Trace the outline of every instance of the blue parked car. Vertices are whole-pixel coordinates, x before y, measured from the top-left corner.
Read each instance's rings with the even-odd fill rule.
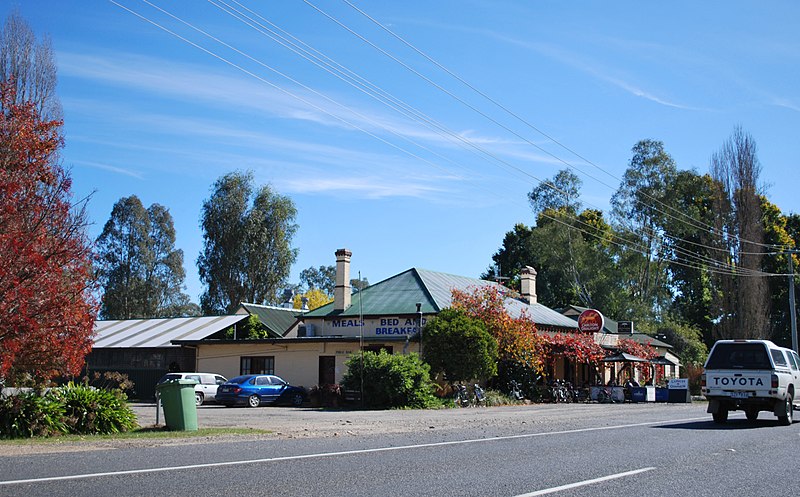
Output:
[[[236,405],[247,405],[251,407],[256,407],[267,404],[273,405],[280,404],[286,404],[299,407],[306,399],[306,392],[304,388],[290,385],[280,377],[272,375],[242,375],[234,378],[219,386],[216,395],[216,402],[229,407]]]

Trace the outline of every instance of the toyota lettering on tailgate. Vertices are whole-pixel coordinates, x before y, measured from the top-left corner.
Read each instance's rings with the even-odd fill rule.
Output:
[[[759,377],[757,378],[735,377],[714,377],[713,382],[714,386],[764,386],[763,379]]]

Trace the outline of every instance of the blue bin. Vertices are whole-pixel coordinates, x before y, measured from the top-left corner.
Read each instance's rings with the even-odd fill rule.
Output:
[[[655,401],[658,402],[667,402],[669,398],[669,390],[666,388],[656,388],[655,397]]]

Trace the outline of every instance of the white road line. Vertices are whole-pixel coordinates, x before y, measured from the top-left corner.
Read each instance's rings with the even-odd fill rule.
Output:
[[[517,497],[532,497],[544,495],[593,484],[638,474],[656,469],[655,467],[648,467],[635,470],[615,474],[565,485],[541,490],[516,496]]]
[[[35,483],[75,480],[110,476],[144,474],[194,469],[268,463],[298,460],[384,452],[469,444],[557,435],[621,429],[670,423],[680,423],[708,419],[705,417],[668,420],[601,427],[594,427],[560,431],[484,438],[401,446],[322,453],[235,461],[155,468],[109,472],[83,474],[27,479],[0,481],[0,486]]]

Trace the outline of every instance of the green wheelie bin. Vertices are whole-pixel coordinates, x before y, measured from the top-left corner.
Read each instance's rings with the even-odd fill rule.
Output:
[[[191,380],[182,380],[171,380],[160,384],[156,386],[157,391],[163,408],[165,423],[168,429],[180,431],[195,431],[198,429],[197,412],[195,401],[195,386],[198,382]]]

